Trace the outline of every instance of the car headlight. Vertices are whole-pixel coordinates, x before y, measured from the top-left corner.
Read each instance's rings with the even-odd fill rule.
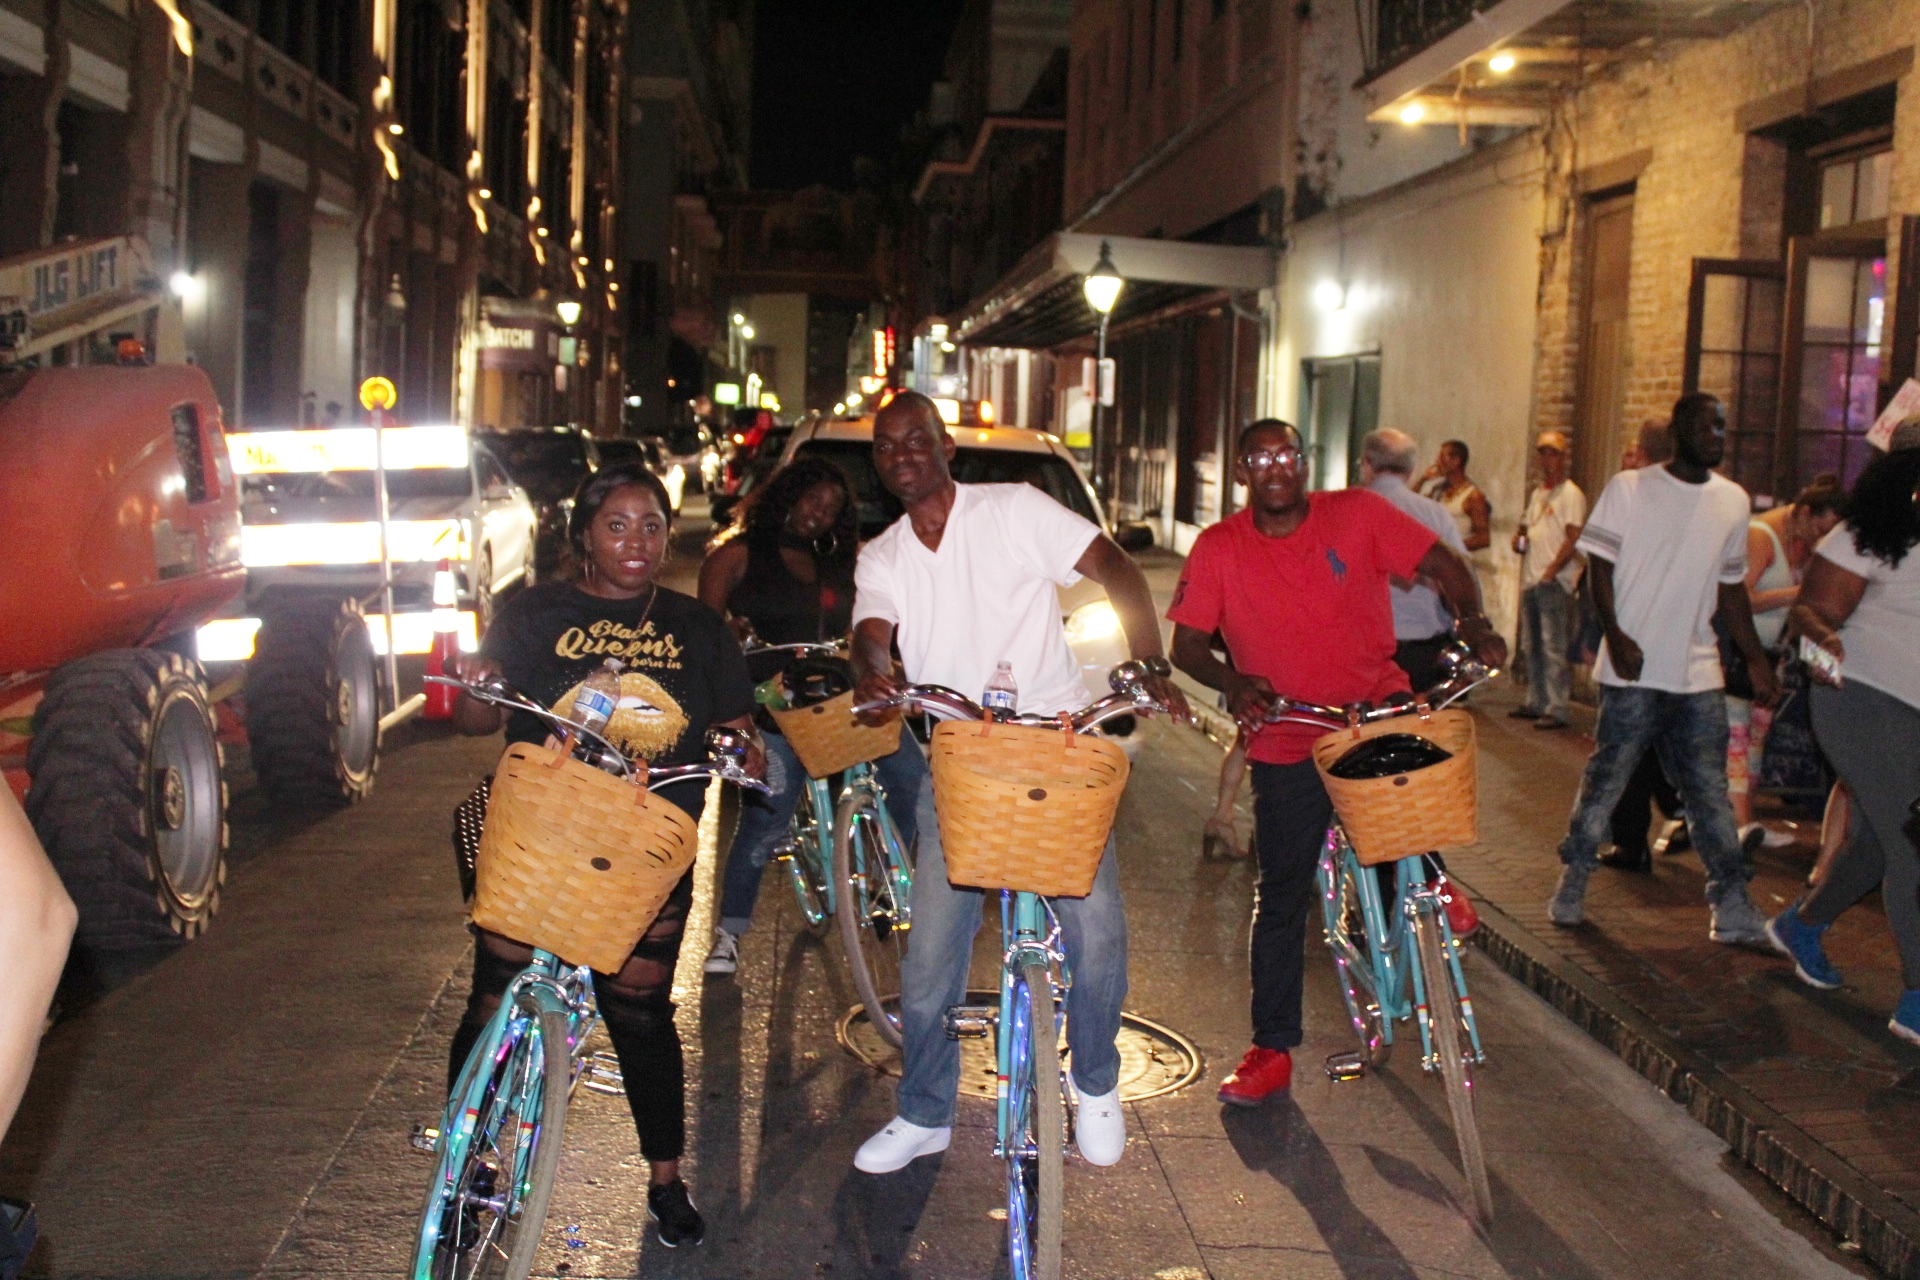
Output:
[[[1071,646],[1105,639],[1120,633],[1122,629],[1117,613],[1109,601],[1099,600],[1081,606],[1070,615],[1065,625],[1065,637]]]

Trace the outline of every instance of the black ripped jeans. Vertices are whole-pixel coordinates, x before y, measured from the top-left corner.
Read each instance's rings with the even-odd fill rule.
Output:
[[[618,974],[593,973],[595,1000],[619,1062],[643,1157],[652,1163],[679,1159],[685,1147],[684,1061],[671,998],[673,978],[693,894],[693,871],[687,871]],[[474,1044],[498,1007],[511,980],[532,961],[532,949],[500,935],[477,929],[473,984],[463,1019],[453,1036],[448,1065],[449,1093]]]

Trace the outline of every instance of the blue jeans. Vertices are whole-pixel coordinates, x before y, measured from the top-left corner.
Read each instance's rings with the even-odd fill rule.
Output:
[[[1574,807],[1570,830],[1558,853],[1563,864],[1595,866],[1599,845],[1610,836],[1610,818],[1647,748],[1656,751],[1663,770],[1679,792],[1692,840],[1707,871],[1706,900],[1717,904],[1725,894],[1742,890],[1748,878],[1728,796],[1726,757],[1729,734],[1724,695],[1721,690],[1684,694],[1627,686],[1601,685],[1595,749],[1588,762]]]
[[[948,881],[930,774],[919,791],[917,818],[920,835],[912,892],[912,931],[902,973],[903,1074],[897,1092],[897,1112],[902,1119],[925,1128],[951,1125],[960,1070],[959,1045],[946,1037],[942,1015],[948,1007],[964,1002],[973,945],[989,895],[980,890],[953,887]],[[1049,900],[1058,919],[1073,981],[1067,1000],[1067,1029],[1074,1081],[1083,1095],[1100,1096],[1117,1088],[1121,1060],[1115,1045],[1127,983],[1127,926],[1117,880],[1117,855],[1110,835],[1091,893],[1085,899],[1059,898]]]
[[[745,793],[723,880],[719,927],[738,937],[749,932],[764,868],[785,835],[809,778],[783,734],[764,734],[767,758],[767,780],[773,794]],[[901,746],[892,755],[875,760],[875,769],[887,796],[887,807],[905,849],[912,849],[915,830],[914,807],[923,779],[930,777],[922,750],[903,727]],[[818,816],[822,822],[832,822],[831,813]]]
[[[1565,720],[1570,694],[1571,673],[1568,658],[1568,642],[1573,598],[1557,581],[1548,580],[1527,589],[1521,595],[1520,647],[1525,655],[1529,686],[1526,707],[1544,716]]]

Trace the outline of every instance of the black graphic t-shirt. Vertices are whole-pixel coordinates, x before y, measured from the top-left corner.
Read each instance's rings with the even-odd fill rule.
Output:
[[[528,697],[565,715],[580,683],[610,657],[621,660],[620,698],[604,734],[624,749],[656,767],[704,762],[704,734],[711,725],[749,715],[754,707],[746,662],[736,639],[717,613],[689,596],[659,587],[656,599],[608,600],[587,594],[569,583],[552,583],[523,590],[503,607],[482,643],[481,653],[499,663],[508,681]],[[511,713],[505,730],[508,742],[543,742],[550,732],[545,724],[528,713]],[[660,792],[697,819],[704,803],[704,783],[693,781]]]

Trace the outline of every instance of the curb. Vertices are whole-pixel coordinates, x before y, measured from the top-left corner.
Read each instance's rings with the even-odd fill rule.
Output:
[[[1920,1214],[1878,1188],[1831,1151],[1695,1053],[1678,1044],[1653,1021],[1477,893],[1471,894],[1483,924],[1470,941],[1499,966],[1648,1080],[1729,1146],[1732,1152],[1859,1252],[1859,1256],[1896,1280],[1920,1280]],[[1195,729],[1224,749],[1232,743],[1237,726],[1217,708],[1190,700]],[[1455,882],[1471,892],[1473,886],[1455,876]]]

